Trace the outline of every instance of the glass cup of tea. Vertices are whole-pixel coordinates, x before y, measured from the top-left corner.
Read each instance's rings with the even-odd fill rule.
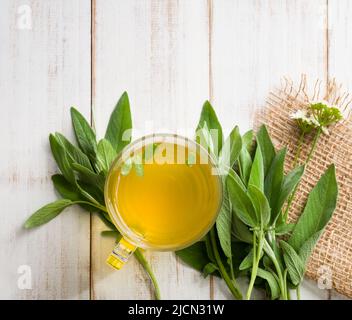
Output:
[[[175,251],[186,247],[200,240],[210,229],[214,223],[219,212],[222,202],[222,180],[215,159],[198,143],[182,136],[170,134],[153,134],[139,139],[125,147],[112,164],[106,181],[104,193],[107,209],[112,222],[123,236],[107,259],[107,263],[116,269],[120,269],[132,254],[137,247],[160,251]]]

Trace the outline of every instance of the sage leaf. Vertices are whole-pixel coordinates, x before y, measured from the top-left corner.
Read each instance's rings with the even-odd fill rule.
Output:
[[[81,181],[77,181],[76,185],[72,185],[65,179],[63,175],[57,174],[52,176],[53,185],[57,191],[63,198],[68,199],[72,201],[79,201],[87,199],[87,200],[91,201],[92,198],[97,199],[99,203],[103,206],[105,206],[104,197],[101,191],[98,193],[96,186],[85,184]],[[85,203],[78,204],[85,210],[91,212],[95,212],[98,210],[94,205],[90,205]],[[87,191],[89,195],[87,197]],[[83,189],[83,194],[81,193]]]
[[[133,157],[133,165],[137,176],[141,177],[144,176],[144,169],[143,160],[143,156],[140,152]]]
[[[207,253],[206,249],[205,244],[202,240],[188,247],[178,251],[176,251],[176,255],[181,258],[180,259],[193,268],[201,272],[203,272],[204,267],[210,262]]]
[[[239,267],[239,270],[245,270],[251,268],[253,264],[253,249],[251,249],[247,256],[244,258]]]
[[[311,254],[317,242],[322,234],[323,230],[320,230],[314,234],[309,238],[305,241],[299,250],[298,253],[300,257],[304,264],[305,265],[306,265]]]
[[[208,275],[214,274],[213,273],[219,270],[218,269],[218,268],[214,263],[210,262],[203,268],[203,275],[205,279]]]
[[[297,167],[290,172],[285,176],[284,176],[280,192],[277,200],[272,208],[272,218],[271,220],[273,224],[277,219],[281,211],[284,204],[288,197],[293,191],[300,181],[302,176],[304,172],[304,166],[302,165]]]
[[[55,133],[55,136],[57,140],[65,150],[69,158],[71,163],[74,162],[78,163],[87,168],[93,170],[92,166],[89,159],[86,154],[85,154],[77,147],[70,142],[66,137],[59,133]]]
[[[248,184],[248,185],[252,185],[256,186],[259,190],[264,191],[264,170],[263,159],[261,149],[257,147],[255,155],[253,162],[249,179]]]
[[[65,150],[54,135],[50,134],[49,139],[51,150],[53,155],[60,170],[64,176],[67,181],[74,185],[76,182],[75,176],[73,171],[71,167],[71,165]]]
[[[273,160],[269,169],[268,173],[265,178],[265,187],[264,185],[265,194],[269,202],[271,208],[277,208],[277,202],[279,198],[278,195],[280,195],[284,176],[284,164],[286,153],[286,148],[281,149],[275,156]],[[276,220],[276,217],[273,213],[272,218],[272,222]]]
[[[319,232],[323,231],[326,225],[329,221],[335,209],[338,195],[338,187],[336,179],[335,169],[334,165],[331,164],[310,193],[304,210],[297,223],[288,242],[294,249],[298,252],[307,240]]]
[[[105,178],[103,174],[98,174],[77,163],[72,163],[72,168],[77,172],[78,172],[80,180],[89,184],[96,185],[99,189],[103,191],[104,190]]]
[[[231,168],[230,168],[228,172],[228,176],[229,176],[236,181],[241,188],[242,190],[246,192],[246,187],[242,181],[241,179],[236,172],[236,171]]]
[[[197,130],[196,134],[197,138],[197,143],[198,143],[202,146],[212,155],[216,157],[216,153],[212,135],[211,134],[209,129],[206,123],[204,123],[203,127]]]
[[[242,135],[242,147],[244,147],[248,152],[250,154],[252,150],[253,144],[253,140],[254,134],[253,130],[250,130],[248,131]]]
[[[232,168],[239,156],[242,146],[242,141],[238,126],[236,126],[231,132],[229,136],[225,141],[223,145],[220,153],[219,160],[220,165],[227,167]]]
[[[68,182],[63,175],[59,174],[56,174],[51,177],[54,187],[63,198],[68,199],[72,201],[76,201],[81,200],[81,197],[79,192],[77,188],[73,185]]]
[[[84,182],[85,181],[78,180],[77,183],[79,187],[78,186],[78,190],[82,193],[82,189],[86,194],[88,193],[90,198],[92,198],[97,201],[97,202],[103,206],[105,206],[105,203],[103,190],[102,190],[96,185]],[[94,212],[97,210],[95,209],[92,211]]]
[[[247,187],[249,179],[252,166],[252,159],[250,154],[246,148],[244,147],[243,146],[239,156],[238,163],[239,173],[242,180]]]
[[[248,226],[241,221],[233,211],[232,228],[232,235],[237,239],[241,241],[246,243],[251,244],[253,243],[253,237],[252,233],[249,229]]]
[[[28,218],[24,225],[27,229],[35,227],[37,227],[48,222],[53,219],[58,215],[66,208],[76,203],[72,201],[67,199],[62,199],[48,204],[38,210]]]
[[[121,167],[120,171],[123,176],[127,176],[130,172],[133,166],[133,163],[132,158],[128,158],[121,166]]]
[[[203,128],[205,123],[211,134],[212,140],[214,147],[214,151],[217,156],[222,147],[223,137],[222,129],[221,125],[214,110],[209,101],[206,101],[203,106],[199,122],[197,128],[196,132],[197,131]]]
[[[280,242],[280,246],[285,254],[283,256],[292,284],[296,286],[299,285],[303,278],[305,272],[305,268],[304,264],[302,260],[294,248],[288,243],[282,240]]]
[[[275,278],[275,274],[272,273],[261,268],[258,268],[257,272],[257,276],[267,281],[268,284],[270,289],[271,295],[271,300],[278,299],[280,295],[280,288],[277,279]]]
[[[110,168],[112,162],[113,162],[116,157],[116,152],[109,141],[105,139],[103,139],[99,141],[97,148],[97,152],[96,163],[98,171],[107,174]]]
[[[89,124],[79,111],[72,107],[71,110],[71,114],[72,122],[76,138],[79,145],[82,151],[94,162],[96,158],[97,146],[96,137],[95,133]]]
[[[242,146],[238,159],[238,168],[239,174],[244,184],[247,186],[252,166],[252,159],[251,155],[253,144],[253,130],[251,130],[247,132],[242,136]]]
[[[110,117],[105,135],[105,139],[109,141],[116,152],[119,153],[124,147],[130,143],[131,139],[132,120],[131,116],[130,105],[128,95],[126,92],[124,92],[117,103]]]
[[[230,174],[227,178],[227,187],[229,198],[231,202],[234,211],[238,218],[247,225],[252,227],[260,225],[257,219],[256,213],[251,200],[247,194],[242,187]]]
[[[264,174],[266,175],[276,154],[274,146],[270,137],[268,133],[267,129],[265,125],[262,125],[258,131],[257,134],[256,138],[257,142],[258,145],[261,150],[263,160],[264,170]]]
[[[261,227],[265,227],[269,224],[270,220],[270,206],[267,199],[261,190],[259,190],[256,186],[252,185],[249,185],[248,190],[248,194],[256,211],[257,221],[260,221]]]
[[[231,259],[232,254],[231,247],[231,239],[232,217],[232,209],[227,190],[226,189],[226,179],[222,179],[224,180],[224,186],[223,199],[222,206],[216,221],[216,226],[217,232],[221,247],[224,253],[227,258]]]
[[[210,234],[208,233],[204,238],[205,241],[204,241],[207,254],[208,257],[211,262],[216,263],[216,260],[213,251],[210,238]]]
[[[295,223],[289,223],[283,222],[282,224],[276,225],[275,230],[275,234],[279,236],[286,235],[292,232],[295,226]]]

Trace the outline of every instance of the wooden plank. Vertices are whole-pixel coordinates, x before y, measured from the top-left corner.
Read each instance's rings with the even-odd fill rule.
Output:
[[[0,93],[4,110],[1,115],[0,134],[2,138],[2,156],[0,160],[0,200],[3,207],[0,226],[0,259],[1,263],[0,282],[1,286],[0,299],[85,299],[89,297],[89,216],[76,208],[69,209],[59,217],[45,226],[31,231],[23,230],[23,223],[30,214],[41,206],[56,198],[51,182],[50,176],[57,170],[49,151],[48,138],[49,132],[60,131],[72,138],[72,133],[69,115],[69,105],[77,105],[84,114],[89,115],[90,104],[90,1],[21,1],[3,0],[0,5],[0,40],[2,48],[0,52]]]
[[[147,133],[167,131],[192,134],[197,122],[203,101],[208,98],[208,14],[206,1],[117,1],[97,0],[96,4],[95,59],[95,80],[94,115],[96,128],[99,135],[103,136],[109,115],[117,100],[124,90],[128,91],[131,103],[135,131],[134,138]],[[98,220],[94,218],[92,229],[93,234],[92,251],[92,299],[148,299],[153,297],[146,276],[133,258],[121,271],[114,271],[105,265],[105,259],[114,245],[113,240],[100,238],[100,233],[104,228]],[[176,260],[173,253],[146,253],[160,284],[163,299],[192,299],[209,298],[209,281],[203,279],[200,275]]]
[[[352,91],[352,80],[348,71],[351,70],[352,64],[351,58],[352,52],[352,43],[351,34],[352,22],[349,17],[352,15],[352,5],[351,1],[345,0],[328,0],[328,35],[327,33],[328,40],[328,74],[330,79],[335,78],[337,82],[343,84],[343,90],[350,92]],[[332,290],[331,293],[331,299],[348,299],[345,297],[337,293]],[[332,272],[337,272],[337,270],[332,270]]]
[[[227,134],[234,125],[238,124],[243,132],[252,127],[252,117],[256,109],[264,106],[266,97],[271,89],[280,85],[280,77],[287,75],[297,81],[302,73],[306,73],[308,77],[314,79],[318,77],[326,81],[326,1],[232,1],[220,0],[211,2],[211,30],[210,34],[211,44],[211,99]],[[214,298],[229,298],[228,290],[224,290],[222,282],[216,282]],[[301,295],[305,298],[305,288]],[[327,297],[325,291],[321,298]]]

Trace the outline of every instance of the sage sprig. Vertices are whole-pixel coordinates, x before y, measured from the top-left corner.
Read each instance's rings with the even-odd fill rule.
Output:
[[[131,140],[131,133],[132,125],[129,101],[126,91],[119,100],[111,115],[104,138],[97,142],[95,131],[88,122],[78,110],[71,108],[71,114],[74,131],[78,146],[74,145],[61,133],[50,134],[49,139],[51,151],[61,173],[52,176],[52,181],[55,189],[62,198],[44,206],[31,215],[24,224],[25,228],[34,228],[49,222],[67,208],[73,205],[79,205],[89,212],[97,214],[109,229],[102,232],[119,238],[119,233],[108,215],[104,199],[104,185],[110,165],[117,155]],[[155,297],[160,300],[160,292],[158,284],[150,266],[138,248],[135,252],[136,258],[150,277],[155,290]]]
[[[293,170],[287,173],[284,172],[286,149],[276,150],[265,126],[261,126],[255,137],[252,130],[240,137],[237,126],[229,137],[231,148],[223,150],[221,125],[210,103],[205,102],[197,130],[208,131],[206,135],[214,138],[203,140],[205,147],[218,157],[218,165],[223,175],[224,185],[224,202],[215,225],[202,241],[195,244],[176,253],[183,261],[201,272],[204,276],[213,275],[223,278],[233,296],[238,299],[243,298],[236,281],[237,277],[244,276],[248,277],[249,283],[245,297],[250,300],[253,287],[264,288],[271,299],[290,299],[289,289],[296,288],[299,292],[299,286],[303,278],[309,257],[332,215],[336,205],[338,190],[334,164],[328,168],[310,193],[302,214],[296,223],[289,223],[287,218],[293,198],[304,172],[305,165],[310,161],[316,147],[322,128],[340,119],[337,111],[312,104],[312,110],[319,109],[320,114],[312,112],[312,118],[297,121],[303,134],[316,130],[310,153],[303,165],[297,166],[302,145],[299,145]],[[214,149],[214,145],[221,149],[218,153]],[[229,161],[224,164],[224,154]],[[307,125],[314,126],[308,129]]]

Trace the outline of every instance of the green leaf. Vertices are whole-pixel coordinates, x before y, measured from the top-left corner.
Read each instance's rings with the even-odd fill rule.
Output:
[[[275,156],[272,162],[268,173],[265,178],[265,184],[264,191],[265,189],[265,194],[269,202],[271,208],[277,208],[277,204],[281,190],[282,185],[284,176],[284,164],[286,153],[286,148],[281,149]],[[275,222],[277,212],[273,213],[271,222]]]
[[[335,209],[338,195],[338,186],[337,184],[334,165],[330,165],[324,174],[310,193],[305,208],[296,225],[288,242],[294,249],[298,252],[307,240],[319,232],[323,231],[326,225],[329,221]]]
[[[283,223],[276,226],[275,229],[275,234],[279,236],[286,235],[292,232],[295,226],[295,223],[289,223],[283,222]]]
[[[96,161],[97,167],[99,172],[103,171],[106,175],[107,174],[110,168],[111,164],[114,160],[116,157],[116,152],[109,141],[105,139],[103,139],[99,141],[97,148],[97,156]]]
[[[68,199],[72,201],[76,201],[81,200],[81,197],[79,192],[77,188],[69,183],[62,174],[56,174],[51,177],[55,188],[58,192],[63,198]]]
[[[133,163],[132,158],[127,158],[129,159],[125,159],[127,160],[122,164],[121,169],[120,171],[123,176],[126,176],[130,173],[133,166]]]
[[[110,117],[110,118],[105,135],[105,139],[109,141],[114,149],[118,153],[127,145],[131,142],[131,138],[132,121],[131,116],[130,105],[128,95],[126,92],[124,92],[117,103]]]
[[[242,142],[238,126],[236,126],[232,131],[229,136],[225,141],[220,153],[219,160],[220,164],[226,167],[232,168],[235,162],[238,158],[242,147]]]
[[[281,190],[278,197],[277,201],[275,203],[274,207],[272,207],[272,218],[273,216],[272,222],[275,222],[279,215],[285,202],[290,194],[291,194],[299,182],[304,172],[304,166],[303,165],[297,167],[287,174],[283,179]]]
[[[302,260],[293,247],[285,241],[281,240],[280,242],[280,246],[282,249],[284,253],[283,257],[284,257],[285,264],[287,268],[292,284],[296,286],[299,285],[303,278],[305,270],[305,268],[304,264]]]
[[[253,130],[250,130],[243,134],[242,139],[242,147],[243,147],[249,152],[247,153],[251,153],[253,145],[253,138],[254,134]]]
[[[65,150],[54,135],[50,134],[49,139],[51,150],[53,155],[60,170],[64,176],[66,180],[70,182],[71,184],[75,184],[76,182],[74,173]]]
[[[97,192],[90,193],[97,187],[90,185],[86,185],[79,181],[77,181],[76,185],[72,185],[65,179],[63,175],[57,174],[52,176],[52,180],[55,188],[62,197],[74,201],[78,201],[87,199],[90,200],[93,198],[98,200],[101,205],[105,206],[104,198],[102,193],[100,190],[100,194],[98,197]],[[96,212],[97,208],[91,205],[87,204],[79,204],[82,208],[89,212]],[[83,196],[81,191],[81,190],[83,190]],[[86,195],[88,191],[89,196]]]
[[[230,176],[232,180],[233,178],[241,188],[242,190],[246,192],[246,190],[247,190],[245,185],[244,184],[241,179],[236,172],[236,171],[231,168],[230,168],[228,172],[228,176]]]
[[[55,133],[55,136],[57,140],[65,150],[69,158],[71,163],[74,162],[78,163],[87,168],[93,170],[92,166],[88,157],[77,147],[72,144],[66,137],[59,133]]]
[[[238,161],[238,165],[240,176],[244,184],[247,186],[248,184],[249,179],[251,171],[252,165],[252,159],[250,154],[246,148],[244,147],[242,147],[242,149],[240,153]]]
[[[183,261],[190,266],[195,269],[201,272],[203,272],[205,266],[210,262],[207,253],[206,249],[205,244],[202,240],[201,242],[197,242],[194,244],[184,249],[177,251],[176,250],[176,255],[180,257],[182,261]]]
[[[236,215],[233,211],[232,235],[234,236],[234,237],[242,242],[250,244],[252,244],[253,240],[253,236],[247,225],[242,222]]]
[[[266,177],[266,175],[276,154],[274,146],[268,133],[267,129],[265,125],[262,125],[259,130],[258,130],[256,139],[259,146],[261,150],[263,160],[264,168],[264,173]]]
[[[269,224],[270,220],[270,210],[271,210],[267,199],[261,190],[259,190],[256,186],[252,185],[249,185],[248,190],[248,194],[256,211],[257,221],[260,221],[262,226],[265,227]]]
[[[321,230],[312,235],[312,236],[305,241],[299,250],[298,253],[300,257],[304,264],[305,265],[306,265],[311,254],[317,242],[322,234],[323,230]]]
[[[204,127],[205,124],[210,131],[212,138],[213,145],[215,150],[214,151],[216,155],[218,154],[222,147],[223,139],[222,127],[218,119],[214,110],[209,101],[206,101],[203,106],[199,122],[197,128],[197,132]]]
[[[253,264],[253,249],[251,249],[247,256],[244,258],[239,267],[239,270],[245,270],[251,268]]]
[[[244,184],[247,186],[252,166],[252,159],[251,154],[253,146],[253,130],[251,130],[247,132],[242,136],[242,146],[238,159],[238,164],[237,162],[239,174]]]
[[[133,158],[133,163],[134,169],[136,173],[136,175],[140,177],[144,176],[144,170],[143,159],[142,154],[138,153]]]
[[[71,110],[71,114],[72,122],[76,138],[79,145],[82,151],[94,162],[96,158],[97,146],[96,137],[95,133],[89,124],[79,111],[72,107]]]
[[[248,184],[249,186],[250,184],[255,186],[260,190],[264,192],[264,172],[263,159],[261,149],[257,147],[255,155],[253,162],[249,179]]]
[[[66,208],[76,203],[70,200],[66,199],[62,199],[48,204],[38,210],[28,218],[24,225],[27,229],[39,226],[48,222],[54,218],[58,215]]]
[[[267,281],[268,284],[270,288],[271,295],[271,299],[278,299],[280,295],[280,288],[278,282],[275,277],[271,272],[258,268],[257,272],[257,276]]]
[[[75,171],[79,173],[79,177],[82,181],[92,185],[96,185],[100,190],[104,191],[105,178],[104,175],[100,174],[96,174],[96,173],[77,163],[72,163],[72,167]]]
[[[232,217],[232,210],[231,203],[229,199],[227,190],[226,189],[226,180],[224,180],[224,186],[223,199],[222,206],[216,221],[216,226],[217,232],[221,247],[226,257],[231,258],[232,254],[231,249],[231,239]]]
[[[86,195],[88,193],[90,197],[94,198],[98,203],[104,206],[105,206],[105,203],[103,190],[100,189],[97,185],[84,182],[84,181],[79,180],[78,183],[79,188],[78,188],[80,192],[84,191]],[[96,211],[96,208],[95,210],[92,211]]]
[[[211,243],[210,234],[209,232],[204,238],[205,242],[204,240],[207,255],[208,257],[211,262],[216,263],[216,260],[213,251]]]
[[[217,266],[214,263],[210,262],[203,268],[203,275],[205,278],[209,275],[210,275],[219,270]]]
[[[246,244],[248,243],[239,242],[235,242],[235,240],[232,244],[232,257],[233,269],[235,277],[239,276],[239,275],[244,273],[243,271],[239,270],[239,267],[243,260],[251,249],[251,245]]]
[[[238,218],[243,222],[248,225],[252,227],[259,226],[258,223],[256,213],[251,200],[247,194],[237,180],[233,178],[230,174],[227,178],[227,188],[230,200],[234,211]]]
[[[209,154],[214,155],[216,158],[215,148],[213,140],[213,136],[212,136],[208,127],[206,123],[204,123],[203,127],[197,130],[196,135],[196,141],[207,150]]]

